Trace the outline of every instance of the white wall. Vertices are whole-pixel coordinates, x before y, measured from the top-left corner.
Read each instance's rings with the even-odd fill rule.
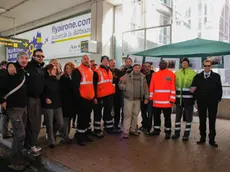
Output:
[[[6,60],[6,50],[5,46],[1,46],[0,44],[0,62],[4,60]]]

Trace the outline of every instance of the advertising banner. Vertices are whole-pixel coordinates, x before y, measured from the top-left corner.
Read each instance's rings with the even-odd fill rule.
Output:
[[[146,57],[145,62],[151,62],[152,64],[153,70],[158,71],[159,67],[159,65],[161,58],[157,57]]]
[[[84,54],[87,47],[81,48],[82,42],[85,43],[90,40],[91,34],[91,13],[89,13],[62,21],[49,25],[27,32],[17,35],[16,38],[27,39],[29,40],[28,48],[24,49],[32,58],[33,50],[41,48],[44,52],[46,59],[80,56]],[[20,50],[12,48],[7,48],[7,57],[9,61],[15,61],[14,54]]]
[[[143,56],[139,56],[129,55],[128,57],[132,59],[133,63],[134,64],[138,64],[142,65],[143,61]]]
[[[193,58],[189,58],[190,63],[190,67],[195,70],[201,70],[202,68],[202,58],[200,57],[191,57]]]

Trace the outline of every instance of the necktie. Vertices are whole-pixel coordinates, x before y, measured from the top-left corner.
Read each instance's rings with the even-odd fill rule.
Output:
[[[209,75],[207,74],[205,74],[205,79],[207,79]]]

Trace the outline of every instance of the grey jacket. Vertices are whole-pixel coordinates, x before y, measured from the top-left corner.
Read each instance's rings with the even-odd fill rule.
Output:
[[[119,86],[124,95],[124,98],[131,100],[133,100],[134,94],[133,77],[133,72],[129,73],[131,74],[126,74],[120,79]],[[142,99],[147,99],[148,101],[149,97],[149,90],[146,79],[144,74],[141,73],[141,84],[142,82],[140,90]]]

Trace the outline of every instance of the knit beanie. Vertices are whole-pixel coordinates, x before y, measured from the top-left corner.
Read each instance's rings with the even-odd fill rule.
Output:
[[[107,59],[109,62],[109,57],[107,56],[102,56],[101,58],[101,62],[105,59]]]

